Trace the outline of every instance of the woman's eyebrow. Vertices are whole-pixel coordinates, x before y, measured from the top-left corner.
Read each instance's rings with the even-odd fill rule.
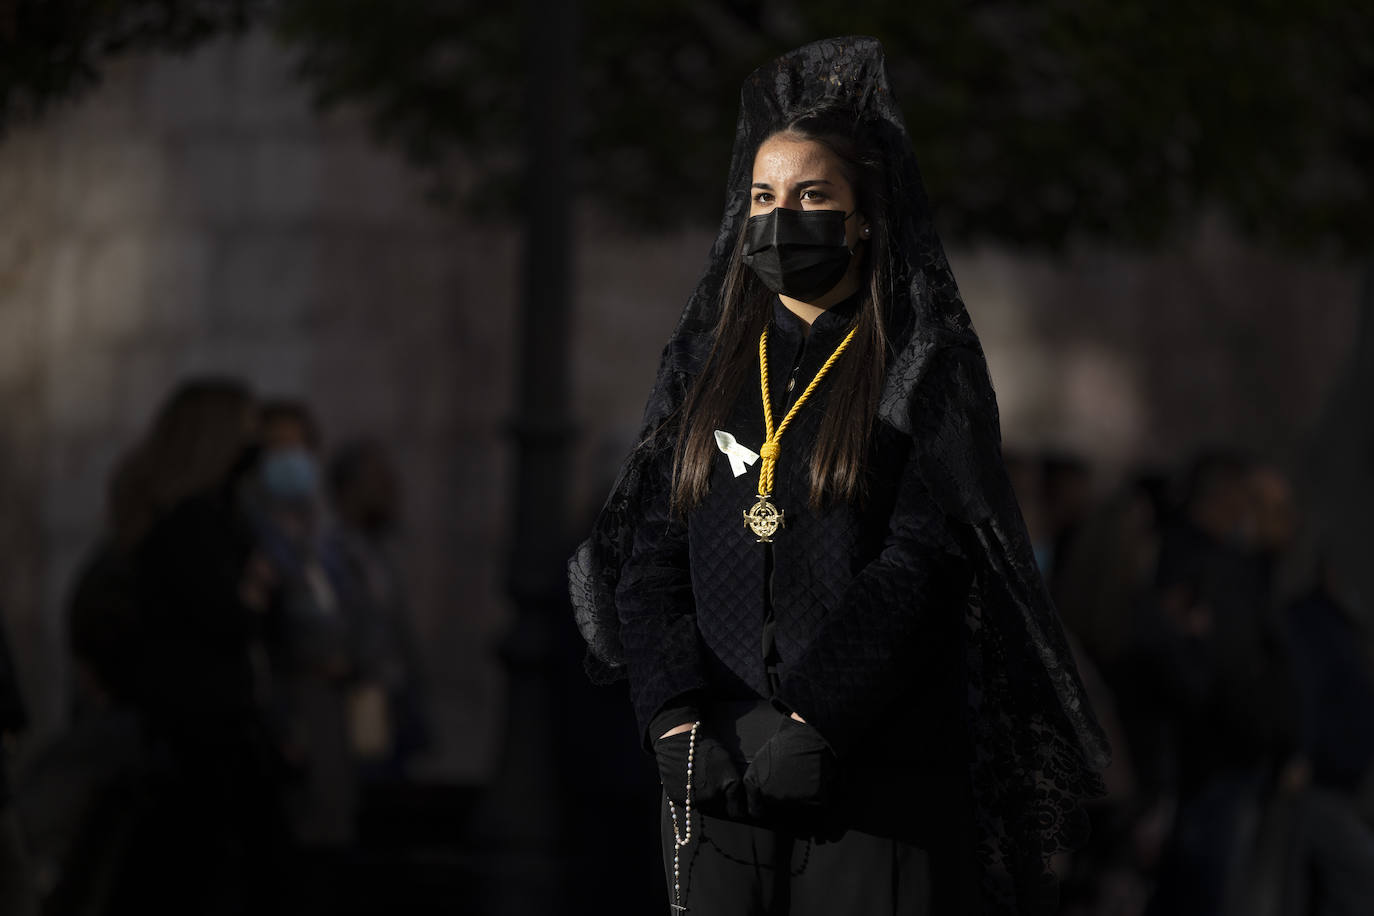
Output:
[[[808,179],[794,183],[794,187],[802,188],[818,185],[833,185],[832,181],[825,179]],[[754,181],[751,187],[768,190],[772,190],[772,186],[768,182]]]

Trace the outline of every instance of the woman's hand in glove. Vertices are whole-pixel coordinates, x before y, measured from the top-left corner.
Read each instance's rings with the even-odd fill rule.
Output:
[[[783,720],[777,732],[759,749],[745,772],[743,780],[750,817],[762,818],[769,812],[795,811],[822,807],[830,798],[838,768],[836,757],[819,733],[812,727],[794,717]]]
[[[741,817],[746,809],[739,770],[727,749],[698,727],[692,763],[693,806],[709,813],[718,813],[730,817]],[[660,738],[653,746],[662,784],[668,797],[679,805],[685,804],[688,755],[692,737],[689,730]]]

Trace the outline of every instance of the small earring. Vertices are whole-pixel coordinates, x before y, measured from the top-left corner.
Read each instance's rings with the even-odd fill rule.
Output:
[[[870,227],[864,227],[862,230],[862,234],[865,238],[870,236],[871,232]]]

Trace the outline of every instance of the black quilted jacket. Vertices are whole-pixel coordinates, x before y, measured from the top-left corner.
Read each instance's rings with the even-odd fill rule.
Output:
[[[843,758],[909,773],[913,760],[930,758],[931,736],[953,727],[964,706],[961,670],[964,613],[970,572],[954,533],[916,471],[910,438],[879,421],[871,441],[866,499],[860,505],[838,504],[816,512],[809,507],[809,460],[824,411],[845,408],[842,394],[826,390],[824,380],[782,436],[772,499],[785,513],[785,526],[768,546],[757,543],[741,514],[755,502],[759,463],[736,479],[726,455],[718,453],[707,498],[684,519],[668,513],[672,453],[666,448],[656,459],[652,492],[616,593],[632,696],[642,735],[658,711],[688,695],[699,700],[766,698],[805,717]],[[855,299],[817,318],[808,336],[795,316],[776,300],[768,347],[775,422],[780,420],[847,332],[855,313]],[[765,437],[761,398],[756,385],[746,387],[725,430],[756,453]]]

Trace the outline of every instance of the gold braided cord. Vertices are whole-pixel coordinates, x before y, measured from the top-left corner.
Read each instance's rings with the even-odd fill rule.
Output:
[[[774,478],[774,470],[779,451],[779,441],[782,435],[803,404],[818,386],[820,382],[854,338],[857,328],[851,329],[813,378],[801,395],[793,404],[780,425],[774,430],[771,404],[767,350],[768,329],[765,325],[760,337],[761,390],[765,423],[765,440],[760,449],[761,464],[758,491],[760,498],[771,495]]]

